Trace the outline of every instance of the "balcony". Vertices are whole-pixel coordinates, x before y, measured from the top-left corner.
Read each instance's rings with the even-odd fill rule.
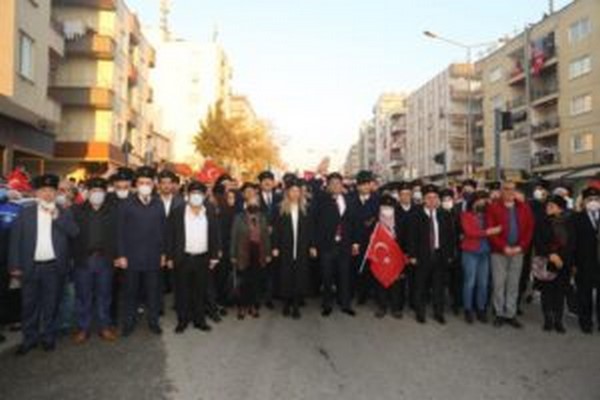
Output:
[[[130,40],[134,45],[139,44],[139,43],[141,39],[141,29],[139,20],[137,16],[137,15],[133,13],[129,15],[129,24]]]
[[[532,166],[535,168],[541,168],[545,169],[549,167],[554,167],[560,165],[561,159],[559,151],[556,149],[547,148],[539,151],[535,153],[532,158]]]
[[[534,138],[540,138],[553,136],[558,134],[560,130],[560,121],[559,117],[552,117],[554,118],[549,118],[537,124],[532,126],[532,134]]]
[[[64,41],[64,28],[62,23],[51,17],[50,21],[51,31],[48,36],[48,41],[50,49],[60,56],[64,55],[65,46]]]
[[[540,88],[534,88],[532,92],[532,106],[537,107],[546,105],[549,103],[556,103],[559,95],[558,90],[558,84],[554,83]]]
[[[138,81],[138,70],[136,66],[132,63],[130,62],[128,67],[128,71],[127,76],[129,85],[132,86],[136,85]]]
[[[514,111],[519,109],[525,106],[526,105],[526,101],[525,96],[518,96],[513,98],[510,102],[509,108],[513,110]]]
[[[462,78],[466,79],[470,78],[475,79],[476,77],[474,65],[465,63],[460,64],[452,64],[450,68],[449,73],[451,78],[458,78],[458,79]]]
[[[86,57],[95,59],[112,60],[115,58],[115,41],[110,37],[93,33],[89,33],[85,35],[71,40],[67,40],[66,47],[67,54],[71,56]]]
[[[111,89],[98,87],[51,87],[49,90],[49,95],[64,106],[93,108],[98,109],[111,109],[113,106],[113,100],[114,94]]]
[[[52,6],[65,7],[78,7],[98,9],[105,10],[116,10],[117,6],[117,0],[52,0]]]
[[[134,108],[130,106],[127,111],[127,123],[129,127],[136,127],[138,124],[138,113]]]
[[[154,68],[156,64],[156,52],[152,47],[149,52],[148,60],[148,64],[150,68]]]
[[[520,140],[525,139],[529,137],[529,131],[528,126],[525,125],[508,132],[507,136],[507,140],[512,141]]]

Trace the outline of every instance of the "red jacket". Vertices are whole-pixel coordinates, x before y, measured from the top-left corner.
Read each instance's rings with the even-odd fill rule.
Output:
[[[481,240],[488,237],[485,228],[481,227],[479,216],[474,211],[466,211],[461,214],[461,224],[463,236],[461,243],[461,248],[463,251],[472,252],[479,250],[481,244]]]
[[[509,213],[508,209],[501,200],[492,203],[488,206],[486,214],[486,226],[491,227],[501,226],[502,230],[500,234],[488,237],[493,253],[504,253],[504,248],[508,245],[509,223]],[[519,201],[515,201],[518,225],[518,241],[516,245],[520,247],[524,253],[527,251],[531,243],[534,227],[534,221],[533,214],[528,204]]]

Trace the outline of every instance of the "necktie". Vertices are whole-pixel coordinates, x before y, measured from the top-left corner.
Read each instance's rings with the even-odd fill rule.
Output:
[[[434,219],[433,221],[434,216],[432,212],[430,210],[429,215],[429,226],[430,246],[430,251],[434,253],[435,247],[435,234]]]

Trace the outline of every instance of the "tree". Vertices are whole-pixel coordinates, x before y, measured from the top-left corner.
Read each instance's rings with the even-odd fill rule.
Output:
[[[200,123],[200,129],[194,139],[195,150],[203,156],[211,159],[235,173],[245,178],[250,178],[255,176],[263,169],[281,166],[279,148],[272,134],[270,125],[262,120],[249,117],[228,117],[224,111],[220,101],[210,111],[206,119]]]

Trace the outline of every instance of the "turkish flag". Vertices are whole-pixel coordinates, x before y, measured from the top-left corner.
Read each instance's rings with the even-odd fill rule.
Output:
[[[6,178],[8,188],[20,192],[28,192],[32,190],[31,185],[29,181],[29,178],[25,172],[18,168],[15,168]]]
[[[532,71],[533,75],[537,76],[540,75],[542,69],[545,63],[545,55],[543,51],[538,48],[536,47],[538,46],[533,45],[532,48]]]
[[[366,257],[370,262],[370,269],[374,276],[382,285],[386,289],[390,287],[393,283],[399,279],[407,263],[407,258],[397,242],[389,230],[379,223],[378,223],[371,237]]]
[[[213,183],[226,171],[213,161],[211,160],[206,160],[201,171],[197,174],[197,178],[199,182],[206,183]]]

